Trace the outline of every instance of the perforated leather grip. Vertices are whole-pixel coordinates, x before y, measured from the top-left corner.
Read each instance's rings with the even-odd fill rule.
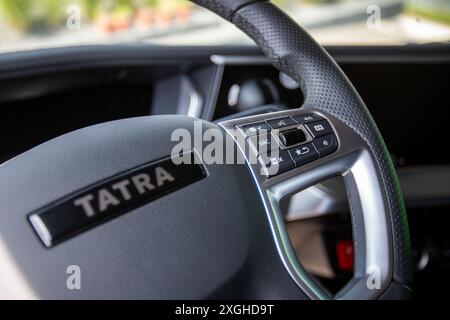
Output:
[[[233,23],[253,39],[256,43],[271,60],[276,67],[298,81],[305,96],[303,108],[320,110],[336,117],[362,137],[368,145],[377,163],[388,205],[390,225],[392,229],[394,280],[407,287],[411,286],[412,279],[410,238],[405,207],[396,172],[384,141],[374,121],[364,103],[348,79],[339,67],[324,49],[304,30],[284,13],[268,1],[259,0],[194,0],[194,2],[211,10]]]

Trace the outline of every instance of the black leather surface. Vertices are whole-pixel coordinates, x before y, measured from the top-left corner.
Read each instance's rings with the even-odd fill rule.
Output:
[[[232,19],[235,12],[241,8],[253,3],[260,2],[264,2],[268,0],[196,0],[192,2],[194,2],[204,7],[209,9],[224,18],[228,20]]]
[[[229,20],[252,38],[272,61],[275,66],[299,82],[305,95],[304,108],[319,110],[332,115],[340,120],[360,135],[368,144],[377,163],[382,180],[386,198],[388,202],[393,239],[394,268],[393,275],[394,279],[404,285],[410,286],[412,281],[410,236],[405,208],[394,166],[382,137],[366,106],[350,82],[338,66],[323,48],[313,40],[311,36],[280,10],[270,3],[258,1],[244,6],[240,5],[237,10],[229,5],[230,1],[210,0],[197,0],[193,1],[210,9]]]

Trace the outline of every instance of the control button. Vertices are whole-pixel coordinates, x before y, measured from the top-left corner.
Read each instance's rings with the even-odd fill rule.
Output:
[[[300,124],[302,124],[324,120],[322,117],[316,114],[312,113],[308,114],[306,114],[294,116],[291,117]]]
[[[257,122],[259,123],[246,124],[241,126],[241,128],[245,133],[248,136],[250,136],[262,133],[266,133],[270,131],[271,129],[271,127],[267,124],[264,122]]]
[[[277,143],[273,137],[269,134],[264,134],[260,135],[254,136],[249,137],[248,141],[249,143],[258,154],[263,153],[267,154],[270,150],[278,149],[279,147]]]
[[[311,143],[307,143],[307,144],[299,146],[295,148],[288,150],[289,153],[297,166],[310,162],[319,158],[319,154]]]
[[[287,130],[279,133],[279,138],[281,142],[282,142],[284,146],[288,147],[296,145],[306,141],[307,140],[304,131],[298,128]]]
[[[319,137],[333,133],[333,131],[330,125],[326,120],[322,120],[322,121],[315,122],[306,124],[305,125],[311,133],[315,139],[316,138]]]
[[[337,149],[337,140],[335,136],[333,135],[327,135],[327,136],[319,138],[313,141],[313,143],[319,153],[320,157],[322,157],[329,154],[333,152]]]
[[[266,120],[267,124],[269,124],[271,128],[276,129],[283,127],[284,127],[297,124],[291,117],[286,117],[277,119],[270,120]]]
[[[295,168],[295,163],[292,159],[289,154],[286,150],[279,150],[278,154],[273,154],[267,157],[264,156],[260,157],[260,160],[263,164],[266,177],[270,177],[287,171]],[[276,151],[272,153],[277,153]]]

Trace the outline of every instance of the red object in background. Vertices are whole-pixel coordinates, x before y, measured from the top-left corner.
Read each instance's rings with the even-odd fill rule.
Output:
[[[339,241],[336,245],[337,258],[338,266],[340,270],[348,272],[352,272],[353,271],[354,259],[354,255],[353,242],[351,241],[345,240],[343,241]]]

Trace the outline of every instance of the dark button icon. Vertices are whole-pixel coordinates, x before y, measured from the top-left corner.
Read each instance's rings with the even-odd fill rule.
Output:
[[[289,153],[297,166],[307,163],[319,158],[319,154],[318,153],[312,144],[313,143],[307,143],[307,144],[299,146],[295,148],[289,150]]]
[[[284,150],[280,150],[277,152],[273,152],[273,154],[269,156],[261,156],[260,159],[262,161],[265,168],[266,176],[270,177],[287,171],[291,169],[295,168],[295,163],[291,158],[288,152]]]
[[[313,142],[314,145],[318,151],[320,156],[322,157],[329,154],[333,152],[337,149],[337,140],[335,136],[333,135],[329,135],[322,137],[315,140]]]
[[[297,124],[292,118],[288,117],[284,117],[284,118],[275,119],[271,120],[266,120],[266,121],[270,126],[271,128],[276,129],[283,127],[289,126]]]
[[[315,138],[327,135],[333,132],[331,127],[329,123],[325,120],[320,121],[306,124],[304,125],[306,126],[313,136]]]
[[[261,134],[263,135],[251,136],[248,140],[249,143],[258,154],[268,153],[272,150],[280,148],[276,142],[270,134]]]
[[[316,122],[324,119],[320,116],[316,114],[310,113],[312,114],[307,114],[295,116],[292,116],[293,119],[299,123],[302,124],[313,122]]]
[[[257,122],[259,123],[248,124],[244,125],[241,127],[247,136],[250,136],[262,133],[266,133],[270,131],[270,126],[264,122]]]

